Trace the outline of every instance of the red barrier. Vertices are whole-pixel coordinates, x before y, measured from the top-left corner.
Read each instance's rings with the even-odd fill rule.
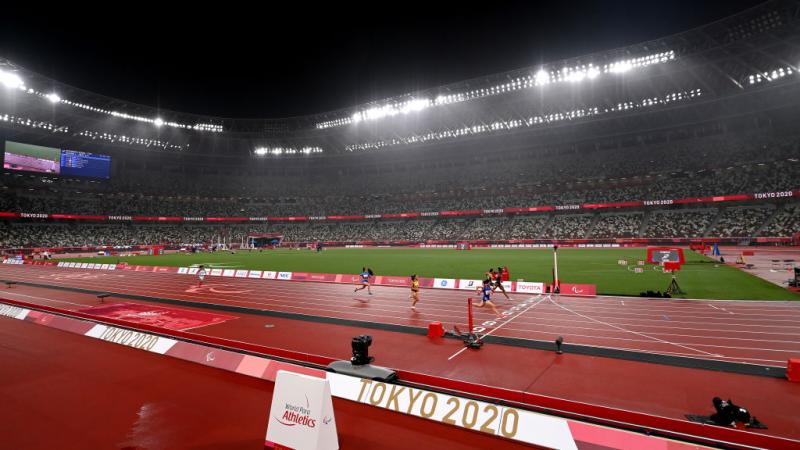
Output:
[[[787,367],[787,371],[786,375],[788,380],[794,382],[800,382],[800,358],[792,358],[788,360]]]

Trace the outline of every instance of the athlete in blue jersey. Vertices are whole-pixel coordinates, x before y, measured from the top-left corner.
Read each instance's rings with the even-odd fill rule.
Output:
[[[481,307],[488,306],[493,312],[497,317],[498,319],[502,319],[503,317],[497,309],[493,302],[491,300],[491,296],[493,292],[491,280],[484,280],[482,287],[478,288],[477,292],[482,295],[482,299],[481,303],[474,306]]]
[[[370,284],[370,278],[372,275],[372,270],[365,267],[363,267],[361,273],[359,274],[360,278],[361,287],[355,288],[354,293],[365,288],[368,290],[369,295],[372,295]]]

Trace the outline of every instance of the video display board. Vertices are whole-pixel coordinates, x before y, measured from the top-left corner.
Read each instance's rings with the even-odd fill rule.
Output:
[[[99,178],[110,178],[111,156],[72,150],[61,149],[11,141],[5,141],[4,168],[10,170],[53,174],[57,175]]]

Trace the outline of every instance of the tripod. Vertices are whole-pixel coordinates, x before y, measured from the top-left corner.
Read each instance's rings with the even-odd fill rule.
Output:
[[[677,281],[677,279],[675,275],[673,275],[670,283],[666,291],[666,293],[671,294],[669,295],[680,294],[685,294],[685,293],[680,287]]]

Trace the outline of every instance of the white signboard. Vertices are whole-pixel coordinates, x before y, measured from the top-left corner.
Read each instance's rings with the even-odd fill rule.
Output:
[[[325,379],[279,370],[276,378],[270,411],[266,439],[267,441],[297,450],[335,450],[339,448],[332,402],[330,382]]]
[[[544,294],[544,283],[528,282],[516,282],[516,292],[520,292],[536,294]]]
[[[456,279],[445,279],[435,278],[433,286],[434,288],[445,289],[455,289],[456,285]]]

